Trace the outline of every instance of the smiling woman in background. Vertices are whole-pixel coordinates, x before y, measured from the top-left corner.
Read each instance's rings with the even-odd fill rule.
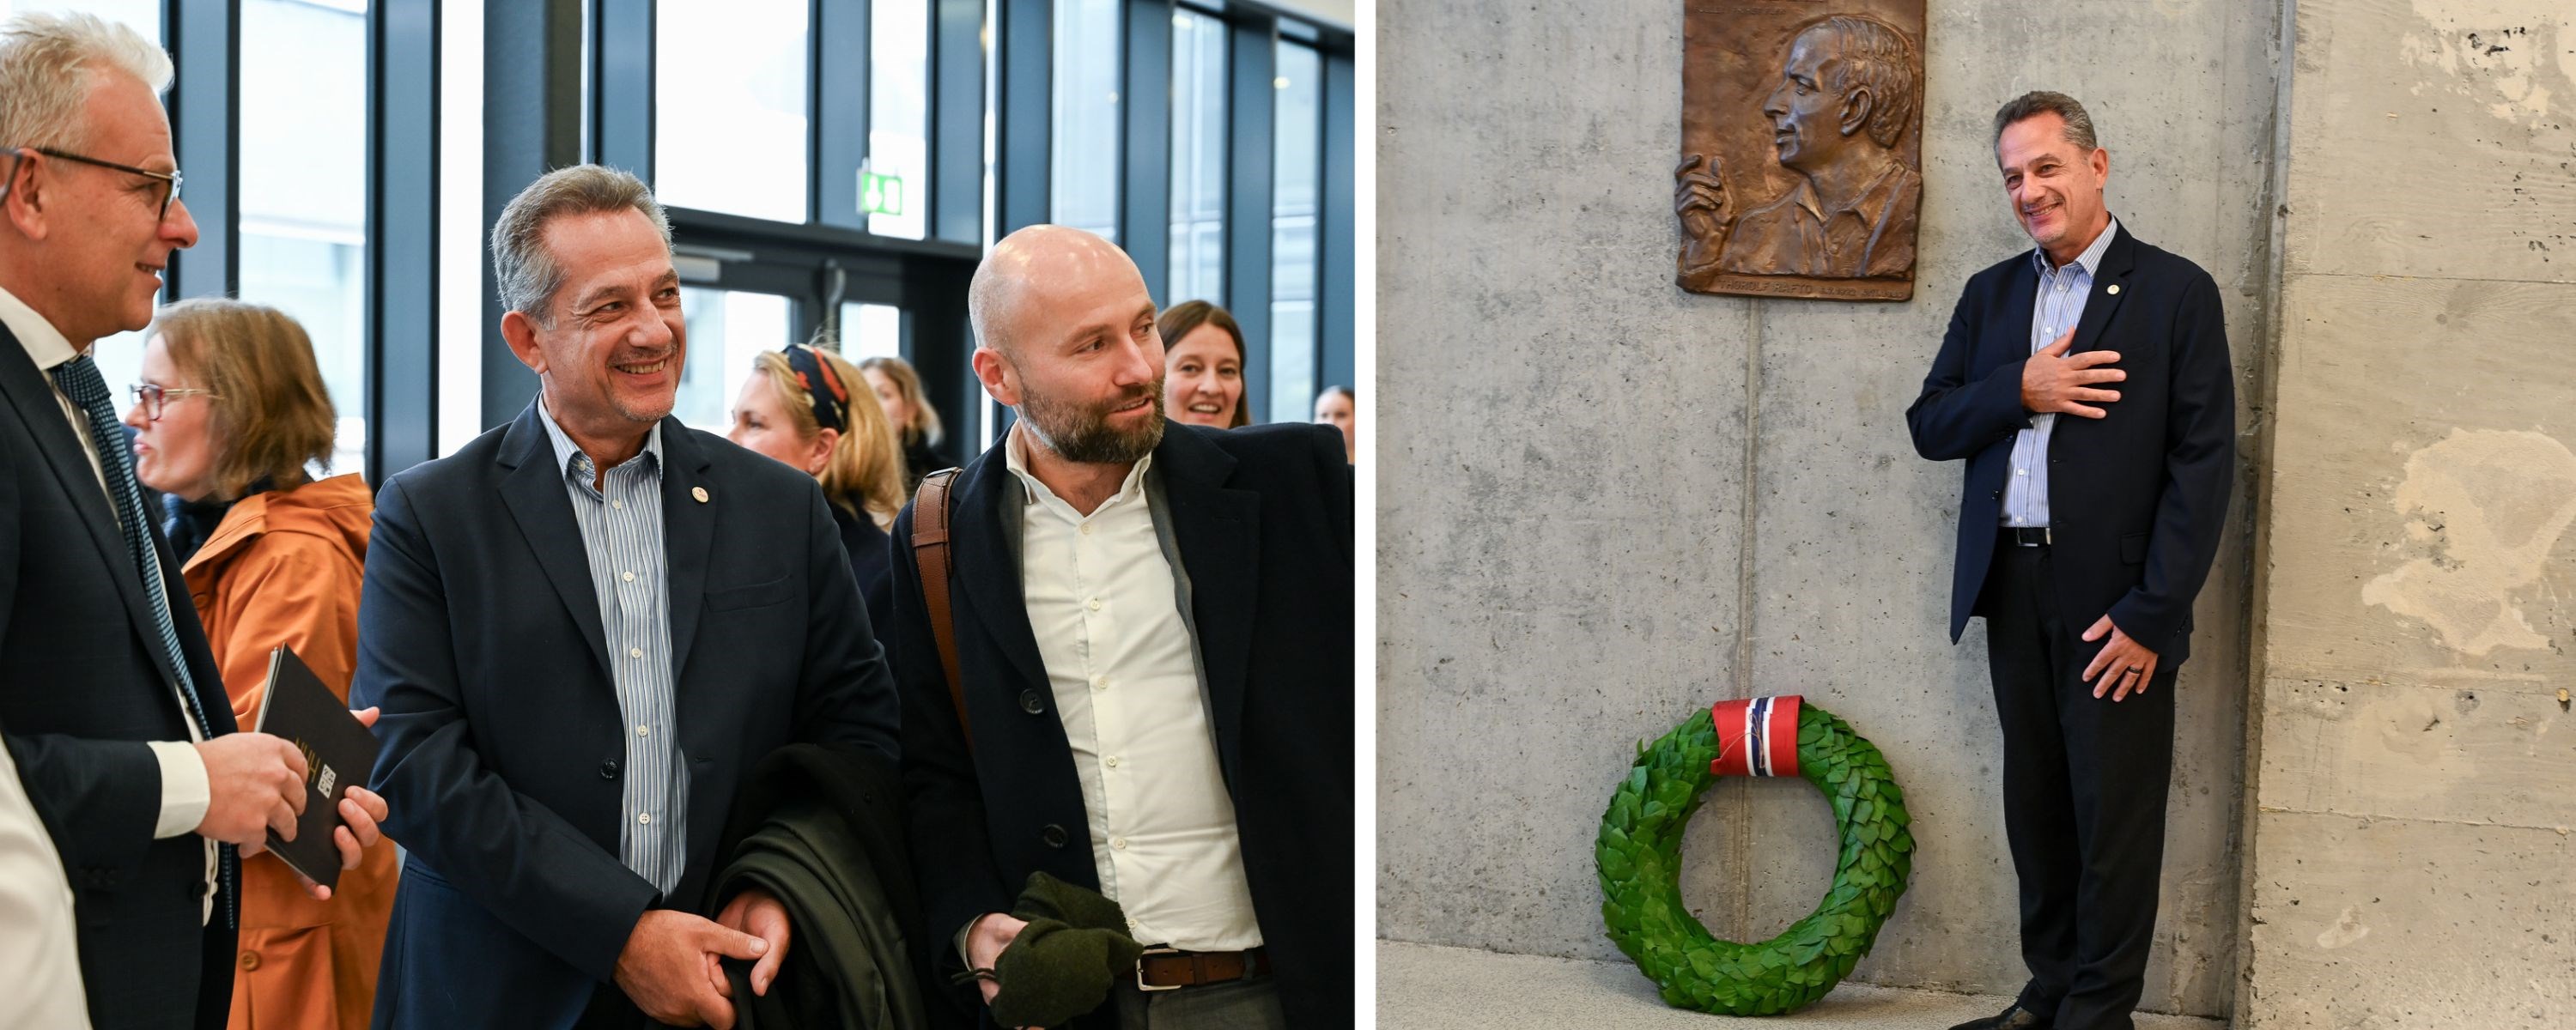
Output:
[[[732,442],[815,476],[829,505],[874,626],[886,626],[891,615],[889,539],[885,530],[905,502],[902,456],[882,408],[873,403],[853,403],[852,385],[862,382],[859,370],[837,354],[806,345],[789,345],[784,351],[760,353],[733,409]]]
[[[1158,319],[1158,329],[1166,350],[1165,408],[1170,420],[1224,429],[1250,424],[1248,408],[1242,403],[1245,391],[1243,377],[1245,345],[1240,327],[1229,312],[1206,301],[1188,301],[1166,310]]]
[[[265,695],[271,651],[286,644],[345,702],[353,665],[362,568],[371,528],[372,493],[356,473],[312,481],[307,469],[325,464],[334,446],[336,419],[305,331],[292,319],[273,308],[224,299],[196,299],[165,308],[150,331],[133,404],[123,420],[137,431],[133,444],[137,478],[166,497],[169,535],[239,724],[252,727]],[[342,875],[329,901],[316,900],[274,854],[241,860],[240,950],[229,1020],[234,1029],[365,1027],[368,1023],[397,873],[395,849],[378,847]]]

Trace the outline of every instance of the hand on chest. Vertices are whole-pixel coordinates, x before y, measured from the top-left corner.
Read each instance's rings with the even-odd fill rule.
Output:
[[[2149,305],[2136,302],[2136,287],[2123,281],[2069,282],[2042,280],[2033,291],[2023,291],[1999,311],[1981,336],[1977,363],[1981,375],[2019,364],[2022,405],[2040,421],[2056,422],[2056,431],[2084,434],[2095,430],[2077,427],[2132,423],[2148,409],[2162,409],[2165,399],[2168,324]]]

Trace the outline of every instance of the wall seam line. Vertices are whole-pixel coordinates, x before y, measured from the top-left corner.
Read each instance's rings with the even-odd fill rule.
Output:
[[[1760,399],[1761,393],[1764,300],[1754,297],[1747,302],[1748,342],[1745,358],[1744,446],[1742,454],[1736,637],[1732,664],[1733,692],[1738,698],[1755,696],[1752,671],[1755,618],[1756,541],[1758,525]],[[1728,842],[1726,846],[1734,904],[1732,933],[1738,940],[1752,933],[1752,827],[1749,780],[1730,784],[1727,813]]]

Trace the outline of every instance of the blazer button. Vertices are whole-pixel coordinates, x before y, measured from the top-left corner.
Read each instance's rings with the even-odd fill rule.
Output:
[[[619,776],[619,762],[612,759],[602,763],[599,770],[601,778],[613,780]]]
[[[1041,830],[1041,840],[1050,848],[1061,849],[1066,845],[1068,838],[1067,831],[1061,825],[1049,824]]]
[[[261,966],[260,956],[255,952],[246,950],[240,953],[238,961],[240,968],[246,971],[255,971]]]
[[[1039,692],[1034,689],[1023,690],[1020,696],[1020,704],[1025,713],[1034,715],[1043,713],[1045,709],[1043,700]]]

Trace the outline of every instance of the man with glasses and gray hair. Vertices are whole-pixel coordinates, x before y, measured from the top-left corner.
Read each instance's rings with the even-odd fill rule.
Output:
[[[181,202],[168,120],[156,96],[173,76],[168,56],[130,30],[87,15],[18,15],[0,34],[0,296],[0,510],[0,737],[70,881],[88,1020],[101,1027],[223,1026],[230,1006],[238,907],[236,847],[258,847],[272,828],[290,839],[305,802],[305,759],[289,742],[239,731],[175,558],[152,525],[106,385],[89,352],[97,339],[148,326],[170,255],[196,242],[198,230]],[[338,805],[357,842],[340,844],[344,863],[354,864],[384,812],[382,799],[355,788]]]
[[[585,164],[545,174],[510,201],[491,232],[506,343],[542,384],[520,416],[445,457],[394,475],[380,489],[367,559],[353,694],[385,709],[373,782],[396,806],[386,830],[409,850],[384,949],[374,1025],[408,1027],[732,1025],[737,1003],[719,961],[749,960],[748,989],[766,996],[794,937],[779,898],[754,888],[711,913],[705,898],[734,802],[762,759],[790,743],[818,744],[894,775],[897,700],[833,519],[813,477],[672,418],[688,342],[666,217],[643,183],[627,173]]]

